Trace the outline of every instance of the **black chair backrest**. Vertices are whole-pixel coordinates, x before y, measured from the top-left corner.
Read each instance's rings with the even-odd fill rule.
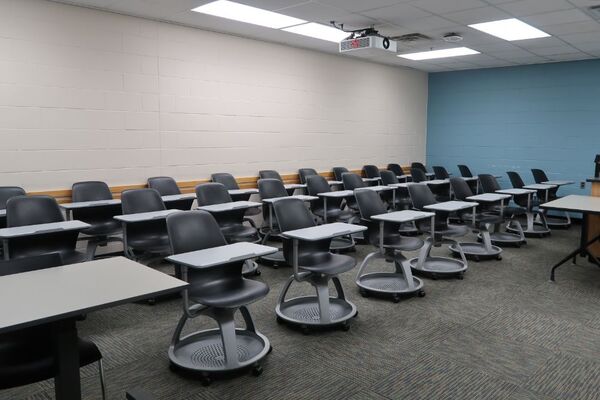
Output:
[[[223,184],[219,183],[207,183],[196,186],[195,190],[197,198],[198,206],[206,206],[215,204],[219,204],[231,202],[232,200],[226,188]]]
[[[148,188],[149,189],[134,189],[123,191],[121,196],[122,204],[122,210],[123,214],[131,214],[164,210],[166,209],[160,194],[157,190]]]
[[[6,206],[7,223],[7,227],[15,227],[29,225],[60,222],[65,220],[58,204],[54,198],[49,196],[17,196],[9,199]]]
[[[147,180],[148,187],[152,189],[156,189],[161,196],[164,196],[182,194],[175,180],[171,177],[152,177]]]
[[[301,184],[306,184],[307,182],[307,177],[312,176],[318,175],[317,171],[315,169],[311,168],[302,168],[298,170],[299,178]]]
[[[521,188],[525,185],[523,181],[518,173],[514,171],[508,171],[507,173],[512,184],[513,188]]]
[[[43,254],[8,260],[4,260],[0,261],[0,276],[4,276],[8,275],[39,270],[63,265],[62,259],[60,253],[46,253],[48,254]]]
[[[72,202],[84,202],[91,201],[110,200],[114,198],[108,186],[105,182],[97,181],[84,181],[72,184]]]
[[[449,179],[449,175],[445,167],[441,166],[432,166],[435,176],[436,179]]]
[[[401,166],[402,165],[400,165],[396,163],[389,163],[387,166],[387,170],[391,171],[398,176],[405,175],[405,174]]]
[[[396,173],[393,172],[388,170],[382,170],[380,171],[380,175],[382,182],[382,184],[387,186],[387,185],[399,183]]]
[[[470,187],[466,181],[460,177],[454,177],[450,179],[450,183],[452,187],[453,192],[457,200],[464,201],[468,201],[467,197],[473,196],[473,193]]]
[[[4,186],[0,188],[0,209],[6,209],[6,204],[9,199],[13,197],[20,196],[25,196],[26,194],[23,188],[15,186]]]
[[[462,177],[473,177],[473,175],[471,171],[468,166],[464,165],[458,165],[458,167]]]
[[[385,206],[378,193],[374,191],[370,190],[359,190],[355,192],[355,195],[360,213],[362,218],[367,220],[371,218],[371,216],[381,214],[385,214],[387,211]]]
[[[288,196],[287,192],[281,180],[275,179],[259,179],[257,183],[261,199],[264,199]]]
[[[310,196],[316,196],[320,193],[331,192],[331,188],[327,181],[323,176],[317,175],[309,176],[306,178],[307,191]]]
[[[411,169],[414,168],[420,169],[421,170],[426,173],[427,171],[425,165],[420,162],[412,162],[411,165]]]
[[[172,254],[178,254],[226,245],[227,243],[223,235],[217,222],[211,214],[207,212],[198,210],[176,213],[167,216],[166,221]]]
[[[354,173],[349,172],[342,174],[342,179],[343,185],[345,190],[354,190],[358,188],[362,188],[367,186],[360,176]]]
[[[312,214],[300,199],[291,198],[289,199],[283,199],[278,201],[273,204],[275,215],[279,223],[279,227],[282,232],[311,227],[316,225]],[[330,256],[329,250],[331,239],[310,242],[304,241],[299,241],[298,252],[299,264],[304,266],[306,259],[317,260]],[[291,239],[283,238],[283,251],[285,259],[291,265],[293,261],[293,248]]]
[[[479,174],[478,176],[481,187],[484,193],[495,193],[496,191],[501,189],[500,185],[498,184],[497,180],[493,175],[489,174]]]
[[[363,172],[366,178],[379,178],[380,176],[380,172],[378,167],[374,165],[364,165],[362,169]]]
[[[235,190],[239,189],[239,186],[236,180],[233,176],[232,174],[226,173],[215,173],[210,176],[212,177],[211,178],[212,182],[219,183],[223,185],[224,185],[227,190]]]
[[[422,169],[418,168],[411,167],[411,171],[412,181],[416,183],[427,181],[428,179],[425,173]]]
[[[333,167],[332,170],[335,180],[340,181],[342,181],[342,175],[345,173],[349,172],[349,170],[347,168],[343,167]]]
[[[259,178],[262,179],[276,179],[280,181],[284,181],[283,180],[281,176],[277,171],[273,170],[262,170],[260,171],[259,172]]]
[[[537,184],[541,184],[541,183],[549,181],[549,180],[546,174],[543,170],[539,169],[531,169],[534,179]]]
[[[437,203],[434,195],[430,189],[426,184],[410,184],[408,187],[409,192],[414,208],[422,211],[426,211],[424,208],[425,206]]]

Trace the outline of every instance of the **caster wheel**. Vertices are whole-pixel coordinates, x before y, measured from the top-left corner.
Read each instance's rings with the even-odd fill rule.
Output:
[[[459,280],[463,280],[464,278],[464,273],[463,275],[462,273],[457,276],[457,277]]]
[[[212,379],[211,378],[207,376],[204,376],[200,378],[200,383],[201,381],[202,386],[208,386],[212,383]]]
[[[303,335],[308,335],[310,332],[309,328],[307,327],[309,326],[303,325],[302,324],[301,329]]]
[[[367,298],[369,297],[369,293],[365,290],[360,290],[360,293],[362,297]]]
[[[480,261],[480,257],[478,256],[474,256],[473,259],[474,261],[479,262]]]
[[[394,304],[395,303],[399,303],[400,301],[400,297],[398,296],[393,296],[392,300]]]
[[[273,351],[273,347],[271,344],[267,353],[268,354],[269,354]]]
[[[260,376],[261,375],[263,371],[263,367],[261,365],[257,365],[252,368],[252,375],[256,377]]]
[[[438,280],[438,276],[436,274],[432,274],[434,275],[431,275],[431,279],[434,280]]]
[[[499,260],[502,260],[502,256],[499,256],[495,259]]]
[[[426,296],[426,292],[422,290],[420,290],[417,295],[419,296],[417,297],[424,297]]]
[[[283,324],[284,322],[284,321],[281,317],[277,316],[276,318],[276,322],[279,324]]]
[[[341,329],[346,332],[350,330],[350,324],[346,322],[347,323],[342,324]]]
[[[260,270],[256,270],[254,274],[256,276],[260,276],[261,275],[261,271]]]
[[[156,299],[154,298],[150,299],[148,299],[147,302],[148,305],[154,306],[156,303]]]
[[[174,364],[173,363],[169,363],[169,370],[172,372],[176,372],[178,371],[178,367]]]

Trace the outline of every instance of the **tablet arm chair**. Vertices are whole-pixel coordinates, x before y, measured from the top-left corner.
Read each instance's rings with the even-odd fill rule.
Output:
[[[401,251],[412,251],[420,249],[424,243],[420,238],[400,236],[400,223],[382,222],[370,218],[376,215],[387,214],[386,207],[377,193],[369,190],[362,190],[355,193],[356,199],[360,210],[362,224],[367,227],[365,238],[367,242],[376,247],[377,251],[367,254],[360,266],[356,278],[356,282],[363,297],[367,297],[371,294],[389,297],[395,302],[399,301],[402,295],[413,294],[424,296],[423,283],[419,278],[413,277],[410,266]],[[370,262],[376,259],[384,259],[388,262],[393,262],[396,270],[392,273],[384,272],[365,273]]]
[[[262,244],[266,243],[271,238],[281,241],[281,236],[278,222],[275,214],[273,210],[273,204],[268,204],[263,201],[262,209],[263,221],[263,226],[259,229],[263,237]],[[259,193],[262,200],[271,198],[288,197],[288,193],[284,187],[283,183],[277,179],[258,179],[258,185]],[[264,256],[259,259],[261,263],[271,265],[276,268],[286,265],[285,258],[281,250],[276,253]]]
[[[105,246],[110,242],[123,242],[122,238],[119,236],[122,232],[122,228],[120,223],[114,219],[114,216],[121,214],[121,204],[90,208],[80,208],[72,210],[72,219],[82,221],[89,224],[91,228],[87,228],[81,231],[87,241],[87,253],[89,259],[93,259],[98,246]],[[112,200],[113,196],[106,182],[94,181],[75,182],[72,186],[72,202],[79,202]]]
[[[53,346],[53,327],[50,323],[0,334],[0,358],[2,362],[0,366],[0,389],[7,389],[35,383],[54,378],[56,374],[56,361]],[[50,253],[41,255],[27,257],[6,261],[0,261],[0,276],[8,275],[56,267],[62,265],[62,260],[59,253]],[[78,337],[79,368],[97,362],[99,371],[102,399],[106,399],[106,392],[102,360],[102,355],[97,346],[92,342]]]
[[[457,165],[457,166],[462,177],[466,177],[469,178],[474,176],[471,171],[469,167],[466,165]]]
[[[234,176],[228,173],[215,173],[211,175],[211,181],[215,183],[220,183],[224,185],[227,190],[236,190],[240,189],[240,188]],[[246,216],[245,220],[251,224],[252,226],[256,227],[254,220],[248,217],[260,214],[261,212],[260,208],[250,208],[246,210],[245,216]],[[244,193],[237,194],[231,195],[232,201],[248,201],[252,194]]]
[[[123,223],[123,228],[124,250],[126,256],[134,261],[138,261],[144,257],[168,254],[170,249],[169,241],[166,228],[165,219],[157,219],[131,223]],[[123,214],[133,214],[165,210],[166,208],[158,191],[154,189],[134,189],[124,191],[121,196],[122,202],[122,210]]]
[[[302,168],[298,170],[299,180],[301,184],[307,184],[307,178],[311,176],[318,176],[318,174],[316,170],[312,168]]]
[[[23,188],[15,186],[4,186],[0,188],[0,210],[6,209],[6,204],[9,199],[13,197],[20,196],[24,196],[27,194]],[[6,216],[0,216],[0,229],[5,228],[6,226]]]
[[[460,245],[454,238],[466,235],[468,232],[468,227],[448,224],[449,213],[445,211],[433,211],[426,208],[426,206],[438,203],[434,195],[426,184],[411,184],[408,188],[414,209],[420,211],[431,211],[435,213],[434,223],[424,220],[416,221],[417,226],[421,232],[429,233],[429,237],[425,238],[425,244],[421,249],[417,258],[412,258],[409,262],[414,271],[430,276],[434,279],[440,277],[455,276],[461,280],[468,266],[467,259]],[[433,247],[441,246],[443,244],[456,245],[460,255],[460,260],[445,257],[431,256],[430,252]]]
[[[507,200],[507,204],[499,207],[496,205],[489,207],[484,207],[484,212],[490,212],[502,216],[505,220],[509,220],[507,228],[510,227],[512,231],[501,231],[498,225],[494,225],[494,230],[490,233],[490,237],[492,244],[500,246],[510,245],[519,247],[526,242],[523,230],[518,218],[526,215],[527,210],[522,207],[509,205]],[[494,193],[501,188],[494,176],[489,174],[480,174],[478,176],[481,188],[483,193]]]
[[[258,231],[255,227],[243,225],[246,208],[214,213],[211,213],[219,225],[222,233],[229,244],[240,242],[246,242],[257,243],[261,241]],[[230,203],[232,200],[225,186],[219,183],[207,183],[196,186],[195,190],[197,198],[198,206],[207,206],[217,204]],[[246,261],[243,272],[246,277],[251,274],[260,275],[257,264],[251,260]]]
[[[411,167],[411,174],[412,182],[417,183],[419,183],[424,182],[428,180],[428,178],[425,172],[420,168]]]
[[[176,182],[173,178],[169,177],[151,177],[153,178],[148,178],[147,183],[149,188],[157,190],[161,196],[181,195],[181,191],[178,186]],[[177,200],[166,202],[166,207],[169,209],[190,210],[193,203],[195,199],[181,199]]]
[[[261,361],[271,350],[269,340],[256,330],[254,323],[247,306],[265,297],[270,289],[265,283],[247,279],[242,276],[242,270],[245,258],[235,260],[231,259],[213,266],[196,268],[180,265],[182,279],[191,284],[183,291],[183,314],[174,332],[168,352],[172,370],[180,370],[199,373],[203,385],[209,385],[213,378],[227,372],[251,369],[257,377],[262,371]],[[181,254],[200,250],[217,248],[227,244],[218,224],[210,213],[202,211],[191,211],[169,215],[166,221],[172,254]],[[198,331],[182,337],[182,332],[187,321],[200,316],[206,316],[216,321],[218,328]],[[236,328],[234,315],[239,310],[246,325],[245,329]]]
[[[427,178],[428,179],[434,179],[434,174],[429,173],[426,168],[424,164],[420,162],[412,162],[411,165],[411,170],[414,168],[421,170],[425,175]]]
[[[363,181],[361,177],[354,173],[349,172],[342,174],[343,185],[345,190],[354,190],[367,187],[367,184]],[[355,197],[347,197],[346,202],[347,206],[354,212],[358,214],[359,210]]]
[[[33,236],[15,237],[8,240],[8,253],[10,259],[50,253],[59,253],[64,264],[70,264],[87,261],[87,255],[77,251],[76,246],[80,230],[59,230]],[[55,199],[49,196],[17,196],[9,199],[7,203],[7,227],[19,227],[29,225],[63,222],[64,218],[60,208]]]
[[[474,232],[479,234],[482,239],[482,243],[474,242],[461,242],[460,246],[466,257],[478,261],[488,259],[494,259],[501,260],[502,249],[492,244],[489,227],[494,226],[499,226],[504,222],[504,218],[500,215],[488,214],[483,213],[476,209],[464,209],[456,212],[464,223],[472,228]],[[468,197],[474,195],[466,181],[461,177],[453,177],[450,181],[456,200],[468,202]],[[452,245],[448,248],[455,254],[459,254],[459,250],[456,246]]]
[[[410,174],[405,173],[405,172],[400,164],[394,163],[389,163],[387,166],[387,170],[392,171],[397,177],[404,176],[404,181],[408,182],[412,180],[411,179]]]
[[[259,179],[275,179],[280,181],[284,183],[283,179],[279,173],[277,171],[273,170],[263,170],[259,171]],[[293,195],[296,189],[294,188],[287,188],[289,189],[285,189],[287,193],[289,196]]]
[[[434,172],[435,176],[435,179],[444,180],[444,179],[448,179],[451,177],[450,176],[445,167],[441,166],[433,166],[432,168]]]
[[[332,170],[335,180],[340,181],[342,181],[342,176],[344,173],[348,173],[350,171],[346,168],[344,167],[333,167]]]
[[[546,216],[547,224],[552,228],[561,228],[565,229],[570,227],[571,223],[570,212],[560,212],[565,216],[548,216],[548,214],[544,209],[543,211]],[[535,182],[538,184],[543,184],[543,182],[548,182],[549,180],[546,174],[543,170],[539,169],[531,169]],[[556,187],[548,191],[548,201],[556,200],[556,199],[560,198],[557,194],[559,186]]]
[[[526,236],[533,236],[542,237],[548,235],[550,231],[546,220],[545,213],[541,211],[538,207],[540,203],[539,199],[544,197],[544,193],[537,192],[536,199],[531,195],[526,194],[513,196],[513,201],[518,205],[526,208],[527,225],[524,231]],[[525,185],[520,175],[514,171],[508,171],[507,174],[512,184],[513,188],[521,189]]]
[[[391,210],[404,210],[412,208],[412,204],[410,198],[407,187],[397,187],[395,197],[391,191],[380,192],[382,197],[390,206]],[[387,170],[380,171],[382,183],[382,185],[387,186],[400,183],[395,172]],[[418,231],[414,222],[415,221],[400,224],[399,232],[405,235],[417,235]]]
[[[381,178],[380,175],[380,171],[378,167],[374,165],[364,165],[362,169],[362,174],[366,177],[364,178],[369,178],[371,179],[376,178],[379,180],[375,181],[375,180],[368,183],[369,186],[378,186]]]
[[[297,326],[306,334],[313,327],[330,327],[339,326],[346,331],[350,328],[349,320],[357,315],[356,306],[347,300],[338,275],[353,269],[356,263],[354,258],[340,254],[334,254],[330,252],[330,243],[332,238],[313,241],[308,241],[283,237],[283,246],[285,259],[293,268],[293,273],[285,284],[279,296],[276,310],[278,323],[286,323]],[[314,219],[301,200],[292,198],[278,201],[274,203],[274,209],[282,232],[291,231],[315,226]],[[286,295],[293,282],[309,282],[316,291],[316,296],[303,296],[286,300]],[[337,297],[330,297],[328,283],[332,280],[337,293]]]

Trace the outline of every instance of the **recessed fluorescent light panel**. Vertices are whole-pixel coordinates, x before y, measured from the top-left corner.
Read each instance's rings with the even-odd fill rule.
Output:
[[[226,0],[218,0],[192,9],[192,11],[243,22],[262,26],[277,29],[305,23],[305,20],[300,19],[274,12]]]
[[[341,42],[344,39],[350,35],[348,33],[338,29],[324,25],[312,22],[304,24],[290,27],[283,29],[285,31],[302,35],[319,39],[337,43]]]
[[[415,53],[405,54],[401,54],[397,56],[400,57],[407,59],[417,61],[433,59],[442,58],[462,56],[468,55],[481,54],[477,51],[466,47],[460,47],[456,48],[452,48],[430,51]]]
[[[470,27],[505,40],[512,41],[538,38],[549,37],[550,35],[540,30],[517,19],[514,18],[470,25],[468,26]]]

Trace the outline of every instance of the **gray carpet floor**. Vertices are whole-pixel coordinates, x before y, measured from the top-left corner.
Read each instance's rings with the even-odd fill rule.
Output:
[[[266,359],[262,376],[254,377],[249,374],[203,387],[198,380],[171,372],[168,367],[167,350],[171,335],[181,313],[181,301],[176,299],[152,306],[132,304],[90,314],[86,320],[79,323],[80,334],[96,342],[104,356],[109,399],[124,399],[125,389],[139,387],[148,390],[158,399],[378,399],[580,399],[589,400],[600,399],[600,270],[581,259],[576,267],[570,264],[559,270],[556,283],[549,283],[549,267],[578,245],[579,226],[566,231],[555,230],[549,238],[530,239],[525,247],[505,249],[502,261],[471,262],[464,280],[425,280],[426,297],[406,299],[397,304],[384,300],[361,297],[354,282],[355,270],[342,276],[348,298],[357,305],[359,313],[348,332],[330,331],[306,335],[276,323],[274,310],[278,294],[290,272],[289,268],[271,269],[263,266],[260,278],[271,288],[268,297],[250,306],[258,329],[271,340],[274,350]],[[21,388],[0,392],[0,399],[53,399],[52,380]],[[82,368],[82,385],[85,399],[100,399],[99,383],[95,366]],[[291,293],[313,293],[309,284],[297,284]],[[359,245],[355,257],[360,261],[373,247]],[[192,323],[192,330],[214,325],[203,319]],[[379,261],[373,267],[391,270],[391,266]],[[446,250],[435,249],[437,253],[446,254]]]

